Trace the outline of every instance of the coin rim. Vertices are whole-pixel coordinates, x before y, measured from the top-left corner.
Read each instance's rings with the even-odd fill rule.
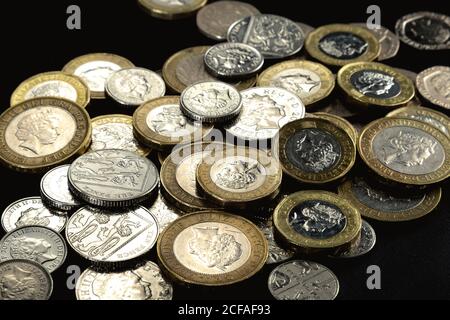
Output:
[[[425,78],[429,76],[432,73],[436,71],[440,71],[442,72],[444,68],[449,75],[450,73],[450,67],[446,66],[434,66],[424,70],[417,75],[416,82],[417,89],[422,96],[433,104],[446,109],[446,110],[450,110],[450,99],[448,103],[441,99],[437,98],[430,94],[425,85]],[[450,21],[450,16],[449,19]]]

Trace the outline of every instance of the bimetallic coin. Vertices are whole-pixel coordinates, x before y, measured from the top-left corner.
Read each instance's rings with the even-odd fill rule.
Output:
[[[91,99],[102,99],[106,97],[105,92],[105,86],[107,79],[111,76],[113,72],[125,68],[135,67],[132,62],[122,57],[114,54],[104,53],[92,53],[94,54],[89,54],[78,57],[72,60],[64,66],[62,71],[71,74],[73,74],[79,77],[86,83],[90,90]]]
[[[282,59],[293,55],[299,52],[303,46],[305,37],[301,28],[294,22],[286,18],[280,16],[267,14],[256,14],[258,15],[249,16],[237,21],[230,26],[227,37],[229,42],[245,43],[257,49],[267,59]]]
[[[257,224],[265,236],[268,242],[269,254],[267,259],[266,264],[276,264],[291,259],[295,255],[295,251],[291,249],[286,249],[281,247],[275,240],[275,236],[274,231],[273,221],[270,217],[267,221]]]
[[[268,246],[265,237],[253,223],[241,217],[218,211],[206,211],[187,215],[182,217],[165,229],[158,239],[157,249],[160,265],[174,278],[185,283],[208,286],[219,286],[228,285],[248,279],[259,271],[264,265],[268,255]]]
[[[70,211],[77,208],[81,206],[81,204],[78,200],[74,198],[69,189],[68,182],[68,170],[71,165],[64,165],[55,168],[46,173],[41,180],[40,185],[40,190],[42,201],[48,206],[57,210]]]
[[[204,6],[207,2],[207,0],[138,0],[138,4],[147,12],[152,16],[157,18],[170,20],[183,18],[191,15]]]
[[[322,191],[302,191],[293,194],[282,200],[276,208],[273,217],[275,227],[281,238],[303,251],[307,253],[319,250],[346,248],[359,238],[362,224],[360,215],[350,202],[333,193]]]
[[[109,96],[122,105],[131,106],[138,106],[145,102],[159,97],[164,96],[166,88],[164,81],[158,73],[142,68],[132,67],[134,68],[127,68],[118,70],[111,74],[111,75],[106,82],[105,88]]]
[[[185,49],[176,53],[169,58],[164,65],[162,73],[167,86],[174,92],[180,94],[189,86],[199,82],[208,81],[214,81],[218,80],[207,72],[204,61],[204,55],[210,47],[208,46],[199,46]],[[239,90],[244,90],[254,86],[256,82],[256,76],[244,80],[230,83]]]
[[[320,27],[310,33],[305,43],[305,47],[309,55],[315,59],[325,64],[333,66],[340,66],[359,61],[373,61],[378,57],[380,50],[380,46],[377,38],[369,31],[364,28],[356,26],[341,24],[332,24]]]
[[[259,87],[250,89],[241,92],[242,100],[242,112],[232,124],[225,126],[226,131],[239,139],[250,141],[273,139],[278,133],[281,127],[294,120],[303,118],[305,114],[305,106],[299,97],[295,94],[281,88],[267,87]]]
[[[243,78],[251,76],[258,72],[262,67],[264,63],[264,59],[260,52],[253,47],[249,45],[241,43],[231,43],[221,43],[211,47],[204,55],[204,60],[207,70],[214,76],[218,78],[228,79],[239,78]]]
[[[193,122],[182,113],[180,106],[180,98],[177,96],[168,96],[155,99],[147,102],[134,111],[133,119],[134,135],[141,143],[163,152],[170,152],[174,146],[181,144],[188,144],[197,140],[203,140],[213,130],[212,126]]]
[[[133,152],[114,149],[107,149],[88,153],[78,158],[71,164],[68,174],[70,190],[79,198],[92,205],[106,207],[123,207],[136,205],[146,200],[157,191],[159,180],[159,175],[156,166],[149,160]]]
[[[228,29],[233,23],[243,18],[260,13],[259,10],[250,4],[238,1],[217,1],[207,5],[200,10],[197,14],[196,20],[199,30],[206,36],[214,40],[226,40]]]
[[[15,105],[29,99],[46,97],[63,98],[74,102],[82,107],[86,107],[90,100],[90,92],[87,86],[79,77],[61,72],[46,72],[34,76],[26,80],[19,85],[12,94],[10,102],[11,106]]]
[[[444,66],[436,66],[427,69],[418,74],[416,81],[416,85],[421,95],[426,99],[435,105],[446,109],[450,111],[450,67]]]
[[[305,38],[306,39],[311,32],[315,30],[315,28],[307,24],[300,22],[296,22],[297,24],[302,30],[304,34]]]
[[[336,115],[323,112],[316,112],[312,114],[313,118],[315,116],[324,119],[328,120],[334,123],[345,130],[350,136],[352,139],[356,147],[356,145],[358,140],[359,134],[355,127],[347,120],[341,117]]]
[[[417,49],[424,50],[437,50],[450,49],[450,17],[442,14],[430,12],[418,12],[406,15],[399,19],[396,24],[396,32],[397,34],[403,42]]]
[[[92,141],[88,151],[97,151],[107,149],[116,149],[130,151],[145,157],[149,155],[151,149],[143,146],[136,140],[133,134],[133,118],[129,116],[121,114],[113,114],[109,115],[101,116],[92,119],[91,123],[92,125]]]
[[[106,272],[108,273],[99,272],[92,268],[86,269],[77,280],[75,289],[77,300],[172,300],[173,290],[172,285],[164,279],[159,268],[155,263],[149,261],[144,264],[129,270],[118,272]]]
[[[450,139],[436,128],[426,123],[411,119],[389,118],[383,118],[372,122],[365,127],[359,138],[358,149],[360,156],[367,165],[380,176],[390,181],[413,185],[427,185],[437,183],[449,177],[450,171]]]
[[[396,107],[407,104],[415,96],[415,88],[411,80],[395,69],[383,64],[371,62],[358,62],[349,64],[340,69],[337,76],[337,82],[340,87],[355,103],[359,104],[386,107]]]
[[[1,219],[1,223],[3,228],[7,233],[21,227],[28,226],[42,226],[47,227],[57,232],[61,232],[65,227],[67,220],[67,216],[57,214],[44,206],[40,197],[29,197],[16,201],[10,205],[4,210]]]
[[[412,194],[404,194],[396,195],[375,185],[360,177],[357,177],[352,180],[346,182],[339,187],[339,194],[349,200],[353,205],[360,212],[362,216],[380,221],[395,222],[415,220],[428,214],[436,208],[440,201],[442,192],[440,186],[433,189],[421,192],[416,192]]]
[[[0,161],[16,171],[35,172],[40,172],[69,161],[77,155],[83,153],[90,143],[91,135],[90,117],[84,108],[71,101],[57,98],[34,98],[9,108],[0,115]]]
[[[283,264],[274,269],[269,276],[268,284],[269,290],[275,299],[280,300],[333,300],[337,297],[339,290],[339,283],[337,278],[332,271],[324,266],[314,262],[295,260]]]
[[[242,102],[241,93],[232,86],[223,82],[211,81],[206,82],[201,82],[188,87],[182,92],[180,99],[180,105],[182,113],[191,119],[198,121],[210,123],[221,123],[233,119],[240,113],[242,106]]]
[[[303,103],[307,106],[315,103],[329,96],[333,90],[335,85],[335,78],[332,72],[327,68],[321,64],[303,60],[291,60],[274,65],[265,70],[258,78],[257,85],[261,87],[277,87],[285,89],[299,96]]]
[[[184,213],[179,210],[172,207],[172,206],[168,205],[161,193],[160,193],[155,201],[152,206],[148,209],[151,214],[155,217],[158,223],[160,233],[169,225],[174,221],[178,219]]]
[[[65,261],[67,253],[66,243],[60,234],[46,227],[40,226],[24,226],[7,233],[0,242],[0,261],[19,259],[31,260],[40,264],[50,273],[59,268]]]
[[[353,246],[343,251],[338,251],[334,253],[331,257],[340,258],[352,258],[359,257],[368,253],[374,248],[376,241],[376,235],[375,231],[370,224],[363,220],[362,221],[361,236],[359,241]]]
[[[85,207],[80,209],[71,216],[67,224],[65,232],[66,238],[70,246],[80,255],[84,258],[90,261],[100,263],[114,263],[128,261],[139,257],[147,253],[155,244],[158,236],[159,228],[156,218],[144,207],[137,207],[112,211],[97,208]]]
[[[367,23],[352,23],[352,25],[358,26],[366,29],[372,32],[378,40],[380,45],[380,53],[377,59],[379,61],[386,60],[392,58],[396,56],[399,50],[400,46],[400,41],[398,37],[392,32],[388,29],[380,25],[373,29],[368,27]]]
[[[53,281],[48,271],[39,264],[32,261],[21,259],[8,260],[0,263],[0,287],[2,288],[0,291],[0,300],[48,300],[52,294],[53,286]]]

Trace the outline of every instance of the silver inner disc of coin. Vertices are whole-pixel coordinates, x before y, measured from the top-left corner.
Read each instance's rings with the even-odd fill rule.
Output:
[[[34,98],[41,97],[53,97],[64,98],[76,102],[78,97],[77,91],[72,85],[67,82],[59,80],[50,80],[38,84],[33,87],[25,94],[24,99],[27,100]]]

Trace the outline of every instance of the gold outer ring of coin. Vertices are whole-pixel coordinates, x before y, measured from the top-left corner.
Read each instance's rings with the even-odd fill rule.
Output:
[[[84,153],[90,145],[92,128],[89,115],[86,110],[74,102],[59,98],[35,98],[20,103],[5,110],[0,116],[0,161],[8,167],[17,171],[36,173],[47,171],[51,168],[69,162],[75,157]],[[73,117],[76,122],[75,134],[71,141],[64,147],[56,152],[45,156],[35,157],[28,157],[18,154],[10,148],[6,139],[5,134],[7,128],[11,121],[20,114],[29,110],[40,107],[41,106],[50,106],[63,109],[69,112]]]
[[[158,18],[168,20],[173,20],[188,17],[192,15],[206,4],[208,0],[197,0],[192,4],[188,6],[184,5],[180,7],[173,7],[160,5],[156,2],[151,0],[138,0],[138,4],[147,12],[152,16]]]
[[[353,141],[356,147],[359,135],[357,131],[353,125],[347,120],[346,119],[336,115],[324,112],[316,112],[311,115],[328,120],[334,123],[344,129],[349,134]]]
[[[363,28],[355,26],[343,24],[330,24],[318,28],[310,33],[305,42],[305,48],[309,55],[315,59],[327,65],[336,66],[343,66],[347,64],[359,61],[373,61],[379,56],[381,48],[378,39],[374,36],[372,32]],[[363,54],[356,58],[352,59],[340,59],[334,58],[324,53],[319,47],[319,43],[321,39],[330,34],[339,32],[350,33],[363,39],[368,45],[367,49]]]
[[[161,167],[160,174],[161,192],[168,201],[183,212],[192,212],[213,209],[219,209],[218,206],[202,198],[195,197],[183,189],[179,184],[176,176],[178,165],[174,160],[175,159],[181,160],[189,156],[199,152],[204,152],[206,154],[216,148],[222,149],[225,146],[221,143],[207,142],[203,142],[175,148],[172,152],[164,161]],[[174,158],[171,156],[175,154]]]
[[[357,63],[352,63],[345,66],[340,69],[337,75],[337,82],[340,88],[353,100],[360,104],[367,106],[372,105],[384,107],[398,107],[406,104],[414,98],[415,94],[415,88],[413,82],[407,77],[393,68],[383,64],[374,62],[355,62]],[[351,82],[351,77],[357,72],[363,70],[372,70],[381,72],[389,75],[395,78],[401,89],[400,93],[394,97],[385,99],[369,97],[358,91]]]
[[[207,286],[220,286],[229,285],[243,281],[251,277],[264,267],[268,254],[268,244],[264,235],[257,226],[245,218],[221,211],[210,210],[189,214],[181,217],[168,226],[159,236],[157,244],[157,249],[158,259],[161,265],[171,277],[184,283]],[[250,257],[242,266],[235,270],[221,274],[211,274],[199,273],[189,269],[179,262],[174,252],[174,245],[177,237],[181,231],[194,225],[207,222],[215,222],[230,225],[241,231],[247,238],[251,244]]]
[[[59,71],[53,72],[47,72],[38,74],[31,77],[22,82],[15,90],[12,95],[10,101],[10,105],[13,106],[26,100],[25,96],[31,89],[40,84],[51,81],[58,81],[65,82],[69,84],[76,90],[77,98],[75,102],[79,105],[84,108],[89,104],[90,100],[90,92],[88,87],[81,78],[71,74],[67,74],[63,72]]]
[[[180,62],[187,57],[194,55],[204,55],[211,46],[196,46],[198,47],[193,47],[182,50],[172,55],[165,63],[162,70],[162,75],[164,80],[169,88],[176,93],[181,94],[188,86],[178,79],[177,74],[177,67]],[[256,76],[235,83],[231,83],[234,87],[240,91],[253,87],[256,83]],[[199,81],[212,80],[216,79],[210,75],[211,79],[199,79]]]
[[[314,117],[296,120],[282,127],[279,134],[279,156],[281,165],[285,174],[303,183],[322,184],[334,181],[339,179],[346,175],[352,168],[356,160],[356,146],[352,139],[351,133],[347,132],[345,127],[341,127],[339,123],[325,119]],[[303,129],[320,129],[325,131],[332,135],[339,143],[342,149],[342,155],[338,163],[332,169],[322,173],[311,173],[305,172],[299,169],[290,161],[286,152],[286,145],[292,135]]]
[[[268,68],[258,76],[257,86],[262,87],[269,87],[273,86],[273,79],[280,73],[286,70],[293,69],[306,69],[318,75],[321,81],[321,86],[318,91],[310,95],[304,97],[300,97],[305,106],[313,104],[328,97],[335,87],[335,77],[329,69],[321,64],[305,60],[294,59],[294,60],[287,61],[276,64]]]
[[[357,210],[349,201],[333,193],[324,191],[301,191],[290,195],[282,200],[275,209],[273,217],[276,230],[283,240],[306,252],[310,252],[317,250],[331,249],[344,247],[349,245],[360,236],[362,221],[361,216]],[[290,213],[296,206],[306,201],[313,201],[318,200],[332,204],[339,208],[346,219],[346,225],[342,231],[331,237],[323,239],[315,239],[301,235],[291,228],[288,221]]]
[[[412,116],[417,115],[425,116],[430,118],[443,125],[447,130],[446,132],[440,129],[437,126],[435,127],[445,134],[450,138],[450,118],[444,114],[435,110],[420,106],[409,106],[396,109],[386,115],[386,117],[395,118],[403,118],[412,119],[424,122],[434,126],[434,125],[425,121],[416,118],[412,118]]]
[[[275,158],[270,156],[264,151],[252,148],[231,146],[231,145],[217,152],[214,152],[204,157],[202,161],[197,168],[197,186],[203,195],[212,202],[224,207],[230,207],[240,209],[248,208],[248,207],[274,199],[278,195],[282,180],[282,170],[280,164]],[[243,192],[231,192],[220,187],[215,183],[211,177],[211,172],[217,162],[223,159],[238,156],[249,158],[258,162],[265,170],[265,180],[261,186],[254,190]]]
[[[133,120],[134,119],[130,116],[122,114],[108,114],[110,115],[105,115],[96,117],[92,119],[91,120],[92,129],[94,129],[98,126],[106,124],[113,123],[126,124],[132,126]],[[151,149],[141,145],[138,145],[137,154],[142,155],[140,156],[146,157],[149,155],[152,150]]]
[[[115,54],[105,53],[92,53],[77,57],[70,61],[63,67],[62,72],[70,74],[74,74],[77,69],[82,65],[94,61],[105,61],[113,63],[118,65],[122,68],[129,68],[134,67],[133,63],[127,59],[121,56]],[[90,97],[93,99],[105,99],[106,95],[105,91],[94,91],[90,90]]]
[[[176,137],[170,137],[158,134],[158,133],[150,129],[147,123],[147,116],[154,109],[164,105],[180,105],[180,96],[166,96],[160,98],[154,99],[147,102],[140,106],[133,114],[133,122],[134,134],[137,140],[143,144],[163,152],[170,152],[173,147],[179,144],[188,144],[196,141],[193,139],[202,140],[213,130],[213,126],[211,126],[204,124],[197,130],[201,130],[201,134],[193,133],[188,136]]]
[[[439,186],[425,193],[425,197],[421,203],[417,207],[407,210],[392,212],[384,212],[369,207],[359,201],[352,191],[352,181],[348,180],[338,187],[338,194],[350,201],[353,206],[359,211],[362,216],[380,221],[391,222],[411,221],[412,220],[418,219],[432,212],[438,205],[441,199],[442,190]]]
[[[360,135],[358,143],[358,151],[363,161],[376,173],[387,180],[409,185],[428,185],[437,183],[447,179],[450,175],[450,156],[450,140],[447,136],[437,129],[428,124],[416,120],[399,118],[381,118],[370,123],[365,127]],[[437,170],[429,174],[411,175],[398,172],[389,168],[379,161],[374,153],[372,146],[373,140],[380,131],[392,127],[410,127],[418,129],[434,137],[442,146],[444,150],[445,160],[442,166]]]

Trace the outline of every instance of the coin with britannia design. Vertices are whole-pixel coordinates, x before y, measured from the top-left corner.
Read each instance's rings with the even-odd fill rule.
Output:
[[[416,85],[419,91],[422,96],[433,104],[448,110],[450,110],[450,67],[446,66],[434,66],[423,71],[418,74],[416,81]]]
[[[147,12],[152,16],[157,18],[170,20],[184,18],[189,16],[193,14],[207,3],[207,0],[138,0],[138,4]]]

